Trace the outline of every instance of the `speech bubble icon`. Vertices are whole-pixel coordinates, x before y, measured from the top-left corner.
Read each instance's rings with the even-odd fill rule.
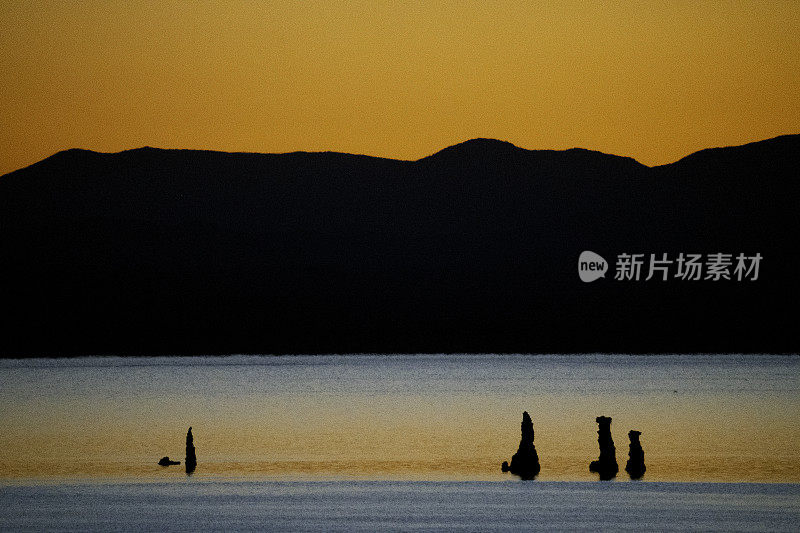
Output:
[[[608,269],[608,264],[603,257],[591,251],[584,251],[579,255],[578,268],[579,278],[584,282],[592,282],[599,278],[604,277]]]

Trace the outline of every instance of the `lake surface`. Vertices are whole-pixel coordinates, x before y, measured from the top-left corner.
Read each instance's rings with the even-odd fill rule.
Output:
[[[761,355],[335,355],[327,356],[269,356],[37,359],[0,361],[0,482],[3,501],[0,528],[159,529],[157,520],[170,516],[169,529],[193,529],[174,514],[182,510],[198,520],[194,505],[206,506],[206,528],[256,529],[268,517],[273,529],[416,529],[463,528],[468,530],[513,529],[523,520],[565,529],[593,529],[600,525],[664,528],[668,524],[705,529],[790,529],[800,518],[800,357]],[[535,482],[522,482],[499,468],[517,450],[523,409],[531,414],[542,471]],[[587,466],[598,455],[596,415],[610,416],[621,472],[614,483],[598,482]],[[624,471],[630,429],[640,430],[647,469],[643,482],[629,482]],[[192,426],[199,467],[189,478],[180,466],[160,467],[155,463],[164,455],[183,462],[186,430]],[[146,509],[128,523],[120,521],[137,509]],[[33,507],[43,509],[44,518],[35,518]],[[673,522],[657,516],[670,510]]]
[[[186,430],[192,425],[199,464],[195,476],[285,479],[334,478],[442,480],[500,480],[508,478],[498,467],[518,449],[522,410],[531,413],[542,469],[539,480],[594,480],[587,464],[598,455],[596,415],[611,416],[618,460],[623,468],[627,458],[629,429],[640,430],[647,468],[646,481],[800,482],[800,356],[462,355],[343,356],[270,356],[40,359],[0,361],[0,478],[143,477],[162,479],[181,476],[180,468],[161,468],[155,464],[164,455],[183,461]]]
[[[587,531],[610,530],[647,531],[795,531],[800,517],[800,486],[795,484],[663,483],[544,482],[418,481],[217,481],[185,479],[174,482],[86,483],[6,486],[0,494],[0,529],[8,530],[185,531],[434,531]]]

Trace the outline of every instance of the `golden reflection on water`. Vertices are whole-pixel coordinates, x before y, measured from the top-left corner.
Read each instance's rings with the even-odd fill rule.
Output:
[[[657,390],[583,394],[567,390],[529,391],[525,393],[458,388],[441,392],[424,388],[409,391],[384,385],[360,393],[357,386],[330,391],[324,382],[314,392],[286,389],[270,392],[270,383],[259,375],[243,387],[220,386],[209,396],[201,390],[187,390],[184,383],[176,392],[160,385],[152,388],[93,389],[91,382],[76,391],[55,375],[43,380],[50,388],[21,398],[2,396],[0,444],[0,478],[112,477],[175,478],[184,475],[183,466],[159,467],[156,463],[164,454],[183,463],[186,428],[192,425],[198,459],[197,477],[218,476],[305,479],[346,478],[511,480],[511,475],[500,472],[500,462],[510,459],[519,444],[521,413],[527,409],[533,418],[542,480],[594,480],[587,464],[598,455],[595,415],[613,416],[612,430],[620,471],[619,480],[627,479],[624,468],[627,458],[629,429],[641,430],[647,470],[644,480],[800,482],[800,400],[789,390],[696,394],[690,391]],[[4,385],[14,385],[19,376],[6,377]]]

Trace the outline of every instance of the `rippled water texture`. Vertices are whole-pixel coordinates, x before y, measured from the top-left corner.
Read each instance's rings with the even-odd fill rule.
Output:
[[[607,530],[652,531],[795,531],[800,515],[800,484],[535,482],[425,481],[242,481],[226,482],[183,478],[180,482],[78,483],[6,486],[0,494],[0,529],[18,530],[175,531],[403,531],[590,531]]]

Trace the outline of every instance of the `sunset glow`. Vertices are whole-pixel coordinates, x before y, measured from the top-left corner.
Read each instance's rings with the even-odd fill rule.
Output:
[[[142,146],[268,152],[331,150],[413,160],[472,137],[496,137],[530,149],[563,149],[577,146],[633,157],[649,166],[671,162],[702,148],[744,143],[800,131],[800,2],[716,2],[626,3],[430,2],[408,5],[379,2],[40,2],[4,1],[0,21],[0,174],[16,170],[69,147],[113,152]]]

